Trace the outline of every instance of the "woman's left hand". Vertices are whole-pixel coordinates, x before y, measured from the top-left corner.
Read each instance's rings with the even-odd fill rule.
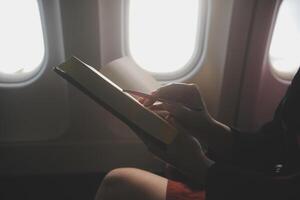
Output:
[[[198,140],[194,137],[185,129],[170,116],[167,120],[178,129],[178,134],[172,143],[168,145],[167,149],[166,151],[152,152],[158,155],[161,159],[177,168],[177,169],[191,180],[200,185],[204,185],[207,172],[209,168],[214,162],[207,157],[206,156]]]

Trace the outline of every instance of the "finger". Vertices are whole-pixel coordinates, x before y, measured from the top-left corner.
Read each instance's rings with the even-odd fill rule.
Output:
[[[189,109],[179,104],[175,104],[174,102],[174,104],[162,103],[163,104],[159,105],[160,108],[167,111],[173,116],[177,119],[181,120],[186,118],[186,117],[191,115],[192,111]]]
[[[152,105],[157,101],[153,98],[150,99],[150,98],[147,99],[145,99],[145,101],[143,103],[144,106],[147,107],[151,106]]]
[[[186,98],[185,92],[188,87],[189,87],[188,84],[179,84],[171,83],[173,84],[166,85],[162,87],[151,93],[151,97],[153,98],[146,100],[143,105],[148,107],[155,103],[157,99],[161,98],[162,99],[173,101],[182,102],[184,102]]]
[[[164,111],[169,113],[173,116],[178,119],[184,118],[190,115],[191,115],[191,111],[186,108],[183,106],[179,104],[174,103],[174,104],[163,103],[159,102],[161,103],[156,103],[150,106],[149,109],[155,112],[162,111],[160,112]]]
[[[146,98],[144,102],[143,103],[144,106],[148,107],[152,105],[156,102],[157,96],[157,94],[158,90],[157,90],[153,92],[152,91],[151,96],[153,98]]]
[[[139,98],[137,99],[139,103],[144,104],[145,98],[141,97],[137,97]]]
[[[162,111],[158,110],[160,111],[155,111],[155,113],[159,115],[161,117],[165,119],[169,119],[170,117],[170,113],[166,111]]]
[[[165,104],[164,106],[164,110],[168,111],[170,113],[171,117],[173,117],[184,127],[190,130],[193,130],[198,125],[196,121],[195,120],[199,118],[200,114],[198,111],[194,111],[187,108],[181,105]]]
[[[148,107],[149,109],[153,111],[160,110],[165,110],[164,106],[162,102],[155,102],[154,104]]]
[[[174,117],[171,117],[171,113],[168,117],[168,120],[170,123],[171,124],[178,130],[181,130],[181,126],[176,120]]]
[[[151,110],[155,112],[158,111],[165,111],[172,112],[172,113],[174,116],[184,114],[188,114],[189,110],[183,106],[181,105],[176,104],[178,103],[169,103],[161,102],[157,102],[152,105],[148,107]],[[181,112],[181,108],[184,109],[184,112],[182,112],[183,110]],[[171,105],[174,104],[176,105]]]
[[[153,97],[154,96],[158,98],[168,99],[170,100],[175,98],[175,100],[178,94],[176,91],[177,91],[177,84],[168,84],[170,85],[166,85],[160,88],[153,93]]]
[[[200,110],[201,109],[205,108],[205,105],[200,93],[199,88],[194,84],[180,84],[176,83],[178,84],[171,84],[160,88],[157,92],[156,97],[181,103]]]

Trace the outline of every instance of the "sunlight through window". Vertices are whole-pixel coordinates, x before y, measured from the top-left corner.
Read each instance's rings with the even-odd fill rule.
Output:
[[[279,11],[277,19],[269,52],[272,66],[278,75],[286,79],[291,79],[296,72],[300,65],[300,0],[284,0]]]
[[[129,50],[131,55],[138,65],[148,71],[156,73],[166,73],[175,72],[184,68],[191,59],[194,53],[196,47],[199,11],[199,0],[130,0],[129,11]]]
[[[0,34],[0,73],[5,74],[10,74],[10,75],[30,72],[36,69],[40,65],[44,58],[45,50],[41,21],[37,0],[0,0],[0,25],[1,29]]]

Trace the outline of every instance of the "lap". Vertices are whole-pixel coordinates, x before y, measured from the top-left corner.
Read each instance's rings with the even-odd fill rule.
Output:
[[[134,200],[134,199],[157,200],[164,200],[166,196],[166,192],[168,180],[165,178],[143,170],[132,168],[119,168],[121,169],[116,169],[108,173],[108,174],[103,181],[97,193],[96,200],[109,199],[130,199]]]
[[[204,191],[199,189],[193,188],[184,183],[176,181],[170,180],[169,180],[167,185],[166,200],[205,200],[205,193]]]
[[[160,200],[205,200],[205,194],[202,190],[194,189],[183,183],[178,181],[173,181],[149,172],[143,170],[132,168],[119,168],[121,169],[116,169],[108,173],[101,185],[97,193],[96,200],[100,200],[105,199],[105,200],[114,199],[127,199]]]

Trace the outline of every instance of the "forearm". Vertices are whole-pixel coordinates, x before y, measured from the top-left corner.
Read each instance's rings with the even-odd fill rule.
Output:
[[[231,128],[221,123],[214,120],[214,124],[215,124],[208,136],[208,145],[211,149],[218,160],[222,160],[226,161],[227,160],[231,160],[232,156],[233,148],[233,144],[234,140]]]
[[[206,135],[206,142],[209,148],[210,153],[216,161],[223,161],[231,163],[240,166],[251,169],[262,170],[269,168],[278,163],[283,163],[282,158],[286,157],[285,152],[285,143],[283,139],[283,134],[280,128],[280,124],[276,123],[269,123],[262,127],[259,131],[248,133],[239,131],[231,128],[216,121],[214,121],[210,129]]]

